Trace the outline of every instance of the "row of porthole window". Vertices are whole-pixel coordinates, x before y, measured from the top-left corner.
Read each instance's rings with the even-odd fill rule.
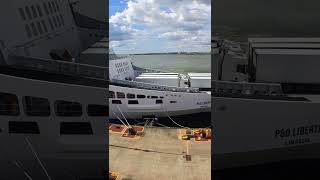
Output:
[[[137,100],[128,100],[128,104],[139,104],[139,101]],[[122,101],[120,100],[112,100],[112,104],[122,104]],[[157,99],[155,102],[155,104],[163,104],[163,100],[161,100]],[[170,101],[170,103],[178,103],[175,101]]]
[[[127,97],[129,99],[136,99],[134,98],[142,99],[147,98],[156,99],[160,98],[163,99],[163,97],[161,96],[149,96],[137,94],[137,95],[130,93],[124,94],[126,93],[120,92],[116,92],[116,93],[113,91],[109,91],[109,98],[118,98],[122,99]]]
[[[25,114],[29,116],[41,116],[43,117],[50,116],[51,112],[50,104],[48,99],[44,98],[28,96],[23,96],[23,106]],[[0,93],[0,115],[11,116],[18,116],[20,113],[19,101],[16,95],[7,93]],[[61,100],[57,100],[55,103],[55,112],[57,116],[72,117],[79,117],[83,114],[82,110],[82,106],[80,103]],[[90,116],[108,116],[109,111],[108,106],[102,105],[92,104],[87,105],[87,114]]]
[[[31,20],[39,17],[43,17],[43,14],[42,7],[38,4],[35,5],[27,6],[23,8],[19,8],[19,11],[18,9],[21,18],[23,21],[28,20],[26,19]],[[61,10],[60,9],[59,4],[55,1],[50,1],[48,2],[44,2],[43,4],[43,8],[47,15],[49,15],[57,12]]]
[[[45,20],[41,20],[41,21],[34,22],[25,25],[25,30],[27,34],[27,35],[30,39],[31,37],[40,35],[48,32],[48,29],[47,24]],[[51,30],[54,30],[54,28],[58,28],[64,25],[64,21],[62,15],[59,16],[53,16],[52,19],[52,21],[50,17],[49,16],[48,20]]]

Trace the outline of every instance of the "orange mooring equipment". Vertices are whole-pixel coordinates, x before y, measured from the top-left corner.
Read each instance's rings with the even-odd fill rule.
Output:
[[[118,180],[120,175],[119,173],[115,172],[110,172],[109,170],[109,180]]]
[[[184,140],[190,140],[191,138],[195,138],[196,141],[206,141],[211,140],[211,129],[200,128],[198,129],[188,129],[186,130],[184,135],[181,136],[181,139]]]
[[[205,141],[211,139],[211,130],[209,129],[205,129],[201,128],[199,129],[194,131],[195,140],[200,141]]]

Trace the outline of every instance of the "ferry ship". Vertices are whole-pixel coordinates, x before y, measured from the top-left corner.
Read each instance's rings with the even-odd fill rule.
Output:
[[[117,56],[111,48],[109,58],[109,75],[110,79],[109,92],[109,120],[124,121],[129,120],[132,122],[141,122],[152,121],[161,123],[166,122],[180,126],[203,126],[205,127],[210,126],[211,98],[211,73],[188,73],[187,75],[140,68],[133,65],[129,56],[123,57]]]

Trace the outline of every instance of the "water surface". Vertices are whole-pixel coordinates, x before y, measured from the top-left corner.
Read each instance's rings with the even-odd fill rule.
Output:
[[[133,64],[139,67],[152,69],[165,71],[168,72],[175,72],[182,73],[191,72],[206,73],[210,73],[211,71],[211,58],[210,54],[193,55],[177,54],[165,54],[161,55],[131,55]]]

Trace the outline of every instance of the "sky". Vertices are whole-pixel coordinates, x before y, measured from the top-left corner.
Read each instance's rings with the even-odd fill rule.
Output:
[[[210,52],[211,44],[211,0],[109,0],[109,35],[110,45],[116,53],[123,54],[174,52]]]

